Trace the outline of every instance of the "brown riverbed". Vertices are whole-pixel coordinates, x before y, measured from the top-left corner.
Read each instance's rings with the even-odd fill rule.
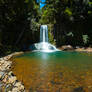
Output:
[[[77,62],[76,58],[77,59],[79,58],[75,57],[75,61],[71,59],[72,54],[71,56],[67,57],[69,61],[68,61],[65,59],[61,59],[64,61],[60,62],[53,62],[53,60],[52,60],[48,62],[45,60],[40,61],[39,59],[33,58],[22,57],[13,59],[13,65],[12,69],[14,73],[21,82],[24,83],[26,90],[31,90],[28,92],[92,92],[92,69],[91,58],[92,56],[88,57],[89,59],[88,63],[82,64],[84,63],[71,63],[73,62]],[[71,60],[72,60],[70,64],[69,62]],[[80,59],[83,60],[85,59]],[[66,61],[67,63],[64,62]],[[79,64],[81,65],[78,65]]]

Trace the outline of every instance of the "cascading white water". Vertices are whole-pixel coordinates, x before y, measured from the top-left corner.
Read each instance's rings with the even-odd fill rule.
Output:
[[[52,45],[48,42],[48,29],[47,25],[41,25],[40,30],[40,43],[37,43],[30,47],[32,48],[36,51],[42,51],[47,52],[58,51],[60,50],[56,49],[56,47]]]
[[[40,28],[40,42],[48,42],[48,29],[47,25],[42,25]]]
[[[42,33],[43,31],[43,42],[45,42],[45,29],[43,29]]]

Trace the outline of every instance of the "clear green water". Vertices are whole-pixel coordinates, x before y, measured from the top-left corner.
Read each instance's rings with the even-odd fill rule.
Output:
[[[92,54],[90,53],[86,53],[72,52],[65,52],[61,51],[63,52],[58,51],[60,52],[46,53],[42,52],[38,52],[26,53],[20,56],[17,56],[17,58],[22,58],[23,60],[23,58],[27,60],[29,60],[30,64],[31,62],[30,61],[34,59],[35,60],[37,60],[40,64],[41,62],[44,67],[44,63],[47,67],[48,64],[55,64],[53,65],[58,64],[59,64],[65,67],[68,67],[73,69],[77,69],[77,71],[83,70],[83,71],[92,67]]]
[[[92,92],[91,87],[92,86],[92,54],[91,53],[65,52],[62,51],[61,52],[59,51],[59,52],[53,52],[53,53],[43,53],[43,52],[29,52],[29,53],[25,53],[25,54],[18,56],[17,57],[13,58],[13,61],[14,61],[14,66],[13,66],[13,69],[12,69],[14,73],[18,77],[19,80],[21,80],[24,84],[26,88],[26,89],[29,89],[32,90],[32,92],[34,91],[40,92],[39,90],[43,90],[41,92],[61,92],[61,91],[58,91],[58,90],[62,90],[62,92],[72,92],[72,91],[69,90],[73,90],[73,92],[74,92],[74,91],[76,88],[82,88],[80,90],[82,89],[82,90],[85,90],[85,91],[78,91],[78,92]],[[91,91],[89,91],[89,88]],[[90,89],[89,86],[90,86]],[[65,91],[68,90],[68,91]]]

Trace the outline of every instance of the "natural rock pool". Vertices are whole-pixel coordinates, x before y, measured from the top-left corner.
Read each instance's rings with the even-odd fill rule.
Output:
[[[92,54],[90,53],[86,53],[70,52],[66,52],[60,51],[58,52],[49,53],[41,52],[29,52],[19,56],[12,58],[13,64],[13,65],[12,69],[15,75],[17,76],[18,80],[22,81],[24,83],[26,90],[30,90],[30,92],[92,92]]]

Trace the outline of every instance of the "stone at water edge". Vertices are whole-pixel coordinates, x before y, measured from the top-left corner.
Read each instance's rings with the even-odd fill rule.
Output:
[[[0,71],[4,71],[9,69],[11,65],[11,63],[9,62],[7,62],[3,64],[0,66]]]
[[[3,65],[6,67],[10,65],[11,67],[12,62],[8,61],[9,62],[6,61]]]
[[[14,76],[12,76],[8,78],[8,83],[13,83],[18,79]]]
[[[20,83],[22,82],[16,82],[16,84],[14,86],[18,88],[18,90],[24,90],[24,86]]]
[[[12,71],[11,71],[7,74],[10,76],[14,76],[14,75]]]
[[[5,60],[0,60],[0,63],[3,64],[4,64]]]
[[[8,75],[6,74],[3,79],[2,81],[5,83],[9,82],[8,81]]]
[[[0,79],[2,79],[4,77],[5,73],[6,72],[0,72]]]
[[[62,46],[58,49],[63,50],[74,50],[74,48],[70,45],[65,45],[63,46]]]
[[[22,92],[17,90],[19,89],[16,87],[14,88],[13,88],[11,92],[18,92]]]
[[[0,71],[5,71],[6,70],[4,66],[3,65],[0,67]]]

